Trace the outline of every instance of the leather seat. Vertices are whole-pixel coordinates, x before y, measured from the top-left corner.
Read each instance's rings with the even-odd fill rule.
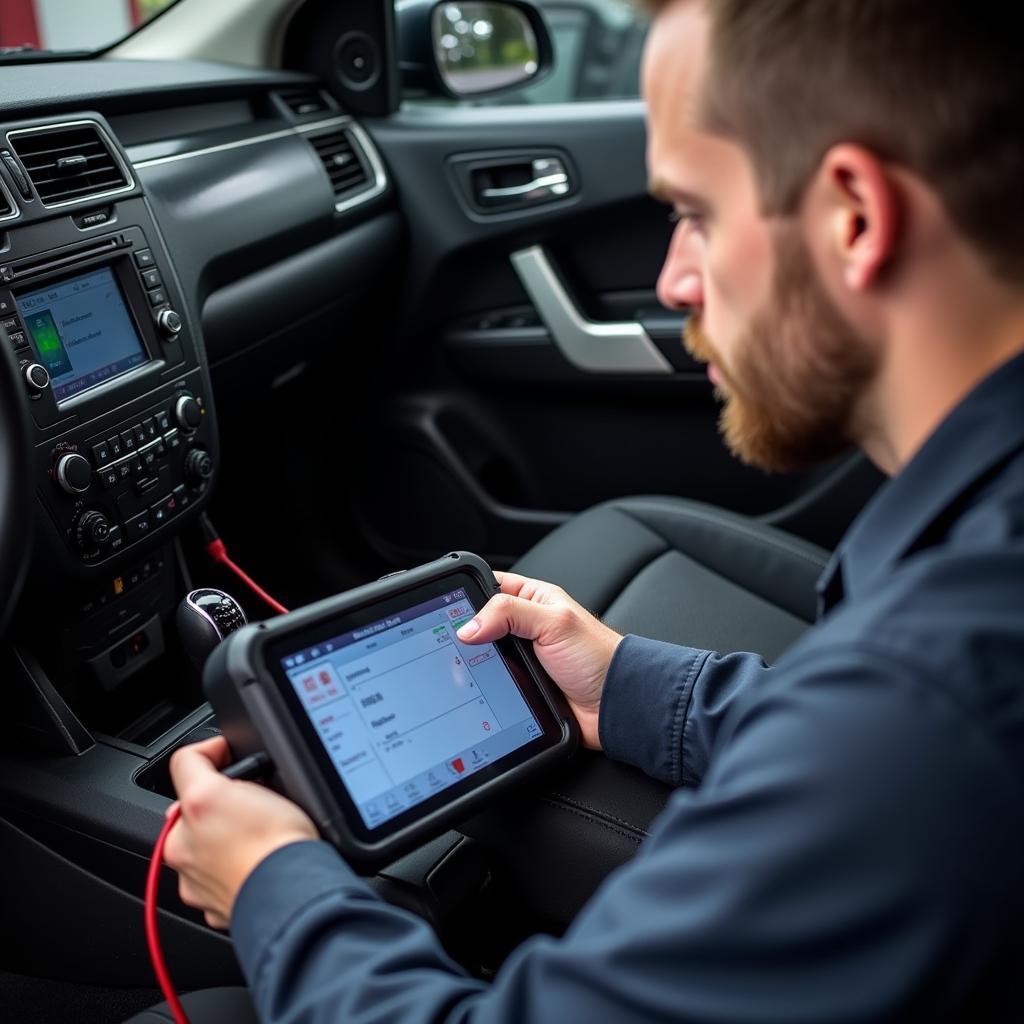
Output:
[[[513,571],[558,584],[615,629],[671,642],[728,652],[753,650],[771,663],[815,620],[815,584],[829,557],[823,549],[746,517],[692,501],[662,496],[614,500],[581,513],[546,537],[518,561]],[[486,845],[493,862],[515,884],[521,905],[545,916],[555,927],[567,925],[609,872],[632,857],[670,795],[670,789],[633,768],[581,750],[570,764],[530,791],[517,793],[465,824],[461,830]]]
[[[585,511],[551,533],[518,561],[515,572],[556,583],[614,628],[662,640],[721,651],[751,650],[772,661],[815,620],[815,583],[829,557],[823,549],[747,517],[693,501],[667,497],[639,497],[612,501]]]

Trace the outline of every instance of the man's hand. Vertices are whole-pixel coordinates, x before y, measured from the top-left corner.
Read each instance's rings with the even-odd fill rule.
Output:
[[[558,586],[509,573],[495,572],[503,593],[490,599],[474,618],[457,632],[460,641],[468,643],[490,642],[509,634],[533,641],[536,654],[545,670],[564,692],[579,723],[584,745],[599,750],[598,717],[602,692],[608,668],[622,637],[586,610]]]
[[[319,838],[314,824],[300,808],[270,790],[255,783],[228,779],[218,772],[230,763],[230,750],[222,736],[176,750],[170,761],[170,772],[182,810],[181,818],[169,835],[164,849],[166,863],[180,873],[179,893],[184,904],[204,910],[208,925],[227,929],[234,902],[245,879],[262,860],[277,849],[292,842]]]

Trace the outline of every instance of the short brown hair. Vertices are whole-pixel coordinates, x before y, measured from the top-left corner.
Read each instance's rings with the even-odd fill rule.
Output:
[[[829,147],[843,141],[862,144],[883,158],[911,169],[934,188],[955,223],[998,275],[1024,284],[1024,45],[1019,4],[999,0],[703,0],[711,20],[710,68],[702,98],[708,129],[734,138],[749,151],[759,177],[765,213],[794,213],[812,174]]]

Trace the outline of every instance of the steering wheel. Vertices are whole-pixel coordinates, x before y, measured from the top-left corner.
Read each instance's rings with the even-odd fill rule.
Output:
[[[0,634],[4,628],[15,606],[27,566],[33,521],[31,503],[30,446],[26,395],[15,359],[5,339],[0,339],[0,433]]]

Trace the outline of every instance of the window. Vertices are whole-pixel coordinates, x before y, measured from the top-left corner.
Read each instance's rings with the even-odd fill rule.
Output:
[[[171,6],[176,0],[62,0],[0,0],[0,54],[11,57],[37,50],[90,52],[105,49],[124,38]]]

